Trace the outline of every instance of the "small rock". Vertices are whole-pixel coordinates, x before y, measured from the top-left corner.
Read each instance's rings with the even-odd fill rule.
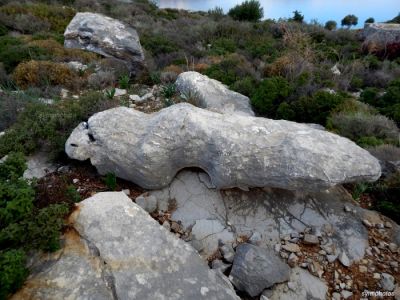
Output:
[[[371,228],[373,226],[367,219],[363,219],[362,222],[367,228]]]
[[[122,192],[128,196],[130,195],[130,189],[126,189],[122,190]]]
[[[222,254],[224,259],[228,262],[232,263],[234,259],[235,255],[235,253],[232,247],[233,246],[227,245],[222,245],[224,246],[220,247],[221,254]]]
[[[299,238],[300,236],[298,232],[292,232],[290,235],[291,238]]]
[[[344,211],[347,212],[351,212],[352,211],[351,207],[350,207],[347,205],[344,206]]]
[[[66,97],[67,99],[68,95],[69,91],[66,89],[62,88],[60,92],[61,98],[65,99]]]
[[[392,228],[392,224],[388,221],[386,222],[385,223],[385,227],[388,228]]]
[[[348,299],[353,296],[353,293],[349,291],[345,290],[344,289],[341,293],[341,295],[344,299]]]
[[[150,213],[154,212],[157,208],[157,201],[156,197],[152,195],[148,196],[140,195],[135,200],[136,204],[137,204],[145,210]]]
[[[366,266],[361,265],[360,267],[359,265],[359,272],[362,273],[367,273],[368,270]]]
[[[222,272],[223,273],[232,265],[228,264],[227,264],[222,261],[218,259],[217,259],[212,262],[212,269],[214,270],[218,270]]]
[[[303,242],[306,244],[312,245],[316,245],[319,244],[319,240],[317,236],[310,234],[305,234],[304,237]]]
[[[70,171],[70,167],[68,166],[62,166],[58,168],[57,171],[58,172],[62,174],[65,174],[69,172]]]
[[[381,281],[380,282],[381,286],[384,291],[388,291],[392,292],[394,290],[395,286],[395,280],[393,276],[387,273],[382,273]]]
[[[397,261],[392,261],[388,264],[393,268],[398,268],[399,265]]]
[[[290,267],[294,268],[297,264],[299,260],[299,258],[295,255],[297,254],[291,253],[288,258],[288,261],[287,262]]]
[[[251,235],[251,236],[249,240],[250,243],[257,245],[262,241],[262,237],[260,233],[256,231]]]
[[[389,250],[394,253],[397,251],[397,245],[395,243],[391,243],[387,246],[389,246]]]
[[[170,231],[171,230],[171,226],[169,222],[168,221],[164,221],[162,225],[167,231]]]
[[[384,224],[380,223],[376,224],[375,223],[375,227],[379,229],[381,229],[385,228]]]
[[[343,251],[339,257],[339,261],[341,262],[343,266],[348,267],[350,266],[350,261],[345,251]]]
[[[171,230],[176,233],[182,232],[181,231],[181,227],[177,222],[173,221],[172,223],[171,221]]]
[[[333,263],[338,257],[338,255],[327,255],[326,257],[329,263]]]
[[[73,180],[73,184],[77,184],[79,181],[79,179],[75,178]]]
[[[378,273],[373,273],[373,279],[380,279],[381,277],[382,276]]]
[[[141,101],[141,97],[138,95],[129,95],[129,99],[134,102],[139,102]]]
[[[280,252],[281,248],[281,244],[275,244],[274,248],[276,252]]]
[[[296,253],[301,251],[299,246],[296,244],[292,243],[288,243],[284,245],[282,245],[282,249],[283,249],[289,252]]]
[[[341,295],[339,293],[335,292],[332,294],[332,299],[335,300],[340,300],[341,299]]]
[[[114,97],[115,95],[115,97],[119,97],[127,94],[127,90],[126,89],[122,89],[116,88],[115,91]]]
[[[287,284],[288,288],[293,291],[296,291],[297,288],[295,282],[291,282],[290,280]]]
[[[143,102],[148,100],[152,98],[153,96],[154,95],[150,92],[148,93],[147,93],[140,98],[140,102]]]

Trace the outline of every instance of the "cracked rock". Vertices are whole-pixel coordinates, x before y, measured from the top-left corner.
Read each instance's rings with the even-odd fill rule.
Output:
[[[259,295],[263,290],[272,286],[276,283],[288,281],[290,269],[276,254],[273,250],[265,249],[246,243],[239,245],[236,249],[236,253],[230,275],[232,279],[231,281],[238,290],[245,291],[252,297]]]
[[[87,125],[81,124],[73,130],[65,145],[65,150],[69,157],[80,160],[90,159],[101,175],[111,172],[119,177],[133,182],[146,189],[158,189],[168,186],[181,168],[196,167],[207,171],[212,184],[219,189],[238,187],[245,190],[250,187],[272,187],[293,190],[321,191],[342,183],[358,181],[375,181],[381,176],[381,170],[378,160],[350,140],[328,132],[314,129],[306,125],[293,122],[237,115],[220,114],[195,107],[187,103],[179,103],[152,114],[147,114],[124,106],[97,113],[88,120]]]
[[[221,273],[210,269],[193,248],[164,229],[141,208],[122,192],[106,192],[97,194],[81,202],[70,218],[74,230],[72,235],[67,235],[64,248],[54,254],[55,258],[49,262],[43,261],[40,266],[32,269],[32,274],[22,288],[12,299],[119,299],[123,300],[134,299],[192,299],[238,299],[233,288]]]

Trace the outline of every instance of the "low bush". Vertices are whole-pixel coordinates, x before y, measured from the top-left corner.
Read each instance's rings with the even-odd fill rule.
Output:
[[[24,89],[28,87],[39,87],[51,85],[61,85],[67,87],[71,89],[76,89],[76,87],[79,83],[77,76],[68,66],[64,64],[47,61],[36,61],[32,60],[32,61],[22,63],[18,65],[15,69],[13,73],[13,79],[18,86]]]
[[[6,299],[9,294],[15,292],[23,283],[28,274],[25,264],[27,252],[33,250],[53,251],[59,248],[59,235],[64,223],[63,219],[69,211],[68,205],[64,204],[54,204],[40,209],[35,206],[35,191],[33,187],[21,177],[26,168],[25,160],[22,154],[18,153],[10,153],[5,161],[0,164],[0,299]]]
[[[400,148],[393,145],[387,144],[383,144],[385,145],[381,145],[367,148],[368,151],[374,156],[380,160],[385,162],[396,161],[400,160]]]
[[[263,9],[261,6],[260,2],[256,0],[247,0],[241,4],[239,4],[229,10],[228,15],[231,17],[235,20],[244,21],[258,21],[262,19],[264,15]]]
[[[2,92],[0,95],[0,132],[3,131],[10,126],[15,123],[19,114],[28,102],[32,100],[30,97],[23,93],[16,92],[12,93],[6,92]]]
[[[90,92],[83,95],[77,100],[67,100],[60,101],[52,105],[48,105],[38,102],[28,103],[24,109],[20,114],[16,123],[8,129],[4,135],[0,137],[0,158],[13,150],[29,154],[45,145],[54,156],[64,156],[64,146],[67,138],[73,129],[81,122],[86,120],[94,113],[120,105],[117,101],[108,99],[102,92]]]
[[[141,43],[143,47],[153,55],[156,56],[162,54],[170,53],[179,50],[178,46],[172,41],[162,35],[145,35],[141,37]]]
[[[341,135],[351,139],[354,141],[358,141],[363,138],[368,137],[374,137],[385,142],[394,143],[397,141],[399,132],[395,123],[386,117],[381,115],[374,115],[362,112],[348,113],[340,112],[342,113],[336,113],[331,116],[329,124],[334,129]]]
[[[262,80],[257,88],[254,92],[251,98],[251,102],[256,111],[262,114],[272,118],[276,118],[276,112],[280,104],[288,97],[291,92],[291,89],[289,84],[284,78],[280,77],[273,77]]]
[[[115,74],[111,71],[99,71],[96,73],[91,74],[88,78],[88,82],[89,86],[90,87],[97,90],[103,89],[107,87],[114,86],[116,82],[116,78]]]

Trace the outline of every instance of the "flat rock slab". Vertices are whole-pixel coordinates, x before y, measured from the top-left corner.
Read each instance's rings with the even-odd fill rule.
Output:
[[[273,250],[264,249],[250,244],[245,243],[240,245],[236,248],[236,252],[230,276],[232,282],[238,290],[245,291],[252,297],[259,295],[264,289],[269,288],[276,283],[284,282],[289,280],[290,269],[287,264],[282,261]]]
[[[179,75],[175,83],[178,90],[185,95],[190,96],[195,100],[195,105],[209,110],[225,114],[233,114],[233,113],[246,116],[254,116],[254,113],[251,107],[249,98],[243,95],[228,89],[225,85],[218,81],[210,78],[197,72],[184,72]]]
[[[203,299],[239,299],[228,281],[219,273],[211,270],[192,247],[176,237],[161,226],[122,192],[107,192],[98,194],[81,202],[71,217],[76,234],[75,238],[71,242],[76,249],[71,252],[70,256],[64,254],[63,249],[59,253],[59,258],[51,263],[45,263],[31,277],[17,295],[29,295],[34,298],[43,299]],[[88,246],[82,248],[88,250],[81,250],[83,244]]]
[[[337,255],[344,251],[351,261],[357,260],[362,258],[368,245],[368,230],[362,223],[366,211],[355,205],[350,195],[341,187],[335,187],[326,191],[316,192],[296,192],[278,189],[266,188],[251,189],[247,192],[237,189],[219,191],[208,187],[204,179],[203,173],[191,171],[181,171],[169,187],[156,191],[151,191],[150,195],[156,196],[158,211],[168,211],[170,207],[175,207],[171,215],[171,219],[176,222],[180,221],[185,230],[193,232],[195,224],[212,224],[212,226],[202,226],[201,237],[194,234],[192,243],[201,244],[201,254],[205,257],[212,255],[217,249],[220,240],[226,244],[233,243],[239,236],[257,236],[257,244],[262,247],[271,247],[280,242],[282,237],[303,231],[307,228],[311,228],[315,235],[323,237],[323,245],[332,247]],[[351,212],[345,212],[344,205],[351,207]]]
[[[288,283],[277,284],[272,290],[272,295],[268,298],[271,300],[315,300],[326,299],[326,295],[328,291],[328,287],[326,283],[322,280],[312,275],[307,271],[297,267],[292,269],[290,273],[290,284],[291,288],[288,288]]]
[[[67,48],[73,48],[82,49],[97,53],[106,57],[112,57],[124,61],[127,65],[133,75],[144,68],[144,53],[140,43],[139,37],[136,30],[124,24],[119,21],[103,15],[95,13],[84,12],[76,14],[66,29],[64,35],[64,46]]]
[[[66,143],[66,152],[69,157],[80,160],[90,159],[100,174],[114,173],[119,177],[133,182],[146,189],[157,189],[167,186],[173,179],[179,170],[189,167],[198,167],[208,173],[212,185],[219,189],[237,187],[244,189],[251,187],[273,187],[294,190],[322,190],[341,183],[360,181],[375,181],[381,176],[381,169],[378,160],[350,140],[328,132],[312,128],[307,125],[287,121],[217,113],[198,108],[186,103],[181,103],[152,114],[147,114],[128,108],[120,107],[97,113],[85,123],[80,124],[72,133]]]
[[[27,168],[22,176],[26,179],[32,179],[34,178],[39,179],[44,177],[48,174],[53,172],[57,170],[57,165],[52,162],[51,161],[50,157],[50,153],[43,152],[39,152],[27,158]]]

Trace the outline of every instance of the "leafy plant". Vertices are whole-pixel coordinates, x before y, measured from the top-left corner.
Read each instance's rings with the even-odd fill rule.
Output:
[[[115,95],[116,91],[116,90],[114,87],[110,89],[105,91],[105,93],[108,99],[113,99]]]
[[[73,185],[71,185],[67,187],[66,192],[67,196],[75,203],[80,202],[82,199],[78,191],[77,191]]]
[[[0,251],[0,299],[6,299],[11,294],[17,291],[22,285],[29,274],[28,270],[25,266],[26,258],[25,252],[19,249],[11,249],[13,250]]]
[[[119,84],[120,88],[124,89],[128,89],[129,87],[130,78],[129,75],[122,75],[119,79]]]
[[[164,98],[169,99],[173,97],[176,93],[176,88],[175,84],[171,83],[167,84],[168,85],[163,86],[161,93],[162,94]]]
[[[115,190],[117,186],[117,182],[115,174],[110,172],[108,173],[107,173],[104,179],[104,181],[108,189],[113,191]]]
[[[244,21],[254,21],[252,22],[258,21],[263,18],[264,14],[263,9],[261,6],[260,2],[256,0],[247,0],[241,4],[239,4],[229,10],[228,15],[231,17],[235,20]]]

